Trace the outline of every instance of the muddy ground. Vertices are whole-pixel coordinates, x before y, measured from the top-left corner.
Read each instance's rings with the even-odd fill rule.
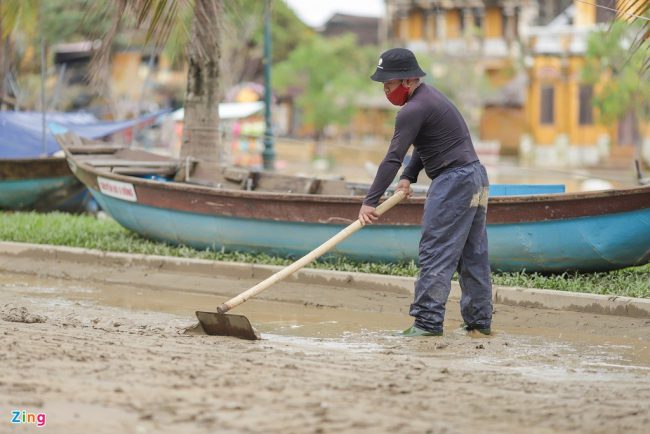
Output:
[[[212,309],[227,297],[256,284],[257,280],[109,266],[94,266],[21,258],[0,274],[0,432],[34,432],[38,427],[10,423],[13,410],[47,414],[46,432],[57,433],[384,433],[619,433],[643,433],[650,427],[650,320],[643,319],[495,305],[493,337],[470,336],[459,330],[458,300],[450,300],[444,337],[403,339],[391,334],[411,324],[407,312],[410,296],[401,292],[283,282],[237,309],[237,313],[246,314],[261,332],[264,340],[253,342],[231,338],[183,335],[182,330],[192,323],[195,309]]]

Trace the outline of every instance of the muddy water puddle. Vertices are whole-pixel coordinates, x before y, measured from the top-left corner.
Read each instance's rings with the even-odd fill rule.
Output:
[[[468,355],[461,363],[470,368],[493,369],[534,378],[563,381],[568,378],[580,378],[589,381],[615,380],[630,374],[650,374],[650,359],[649,338],[641,331],[626,328],[620,333],[613,333],[608,323],[617,324],[617,317],[590,318],[576,313],[546,311],[496,306],[495,321],[495,335],[488,337],[471,337],[459,329],[460,319],[452,311],[457,311],[457,303],[449,303],[445,337],[433,339],[405,339],[394,336],[395,332],[407,327],[411,321],[410,317],[395,310],[379,311],[327,307],[299,301],[283,302],[253,299],[236,308],[236,313],[247,316],[267,341],[275,343],[289,352],[340,350],[372,357],[376,353],[457,358],[460,353]],[[191,292],[144,288],[137,286],[51,279],[22,275],[2,274],[0,278],[0,305],[4,304],[2,294],[13,294],[31,299],[45,310],[61,305],[102,306],[113,308],[105,311],[107,315],[128,316],[130,312],[145,312],[170,314],[194,322],[194,310],[214,310],[224,299],[220,296]],[[580,324],[590,333],[580,333],[580,327],[567,327],[568,324]],[[528,324],[538,320],[542,326],[533,328]],[[631,321],[626,318],[619,318],[619,322]],[[598,327],[609,332],[599,333]],[[635,324],[647,325],[642,321]]]
[[[21,275],[1,275],[0,280],[0,291],[10,291],[43,299],[45,303],[58,303],[66,301],[93,303],[132,310],[139,310],[170,313],[176,315],[185,316],[190,320],[195,319],[194,312],[198,310],[216,311],[216,306],[226,300],[222,297],[199,293],[152,289],[114,284],[102,284],[95,282],[88,284],[81,284],[65,280],[47,279]],[[408,325],[409,318],[403,315],[324,307],[305,302],[285,303],[271,301],[251,299],[237,308],[233,313],[247,316],[262,333],[290,337],[338,338],[361,333],[374,332],[392,334]]]

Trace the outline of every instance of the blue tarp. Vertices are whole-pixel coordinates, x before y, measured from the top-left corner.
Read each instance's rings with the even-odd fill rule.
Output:
[[[71,124],[64,122],[59,123],[75,133],[81,137],[89,139],[95,139],[108,136],[125,130],[135,126],[140,126],[140,127],[157,123],[159,117],[170,112],[171,108],[158,111],[134,119],[119,121],[108,121],[84,124]]]
[[[31,158],[46,155],[51,155],[61,149],[46,126],[45,150],[43,149],[42,136],[43,127],[42,120],[42,112],[24,112],[0,111],[0,158],[6,159],[15,158]],[[97,119],[94,115],[86,113],[46,113],[46,122],[56,122],[63,123],[69,126],[82,124],[97,123]]]
[[[56,123],[64,126],[85,138],[92,139],[102,138],[138,125],[150,122],[170,110],[163,110],[134,119],[125,121],[98,121],[94,115],[86,113],[46,113],[46,142],[44,151],[42,140],[42,112],[24,112],[0,111],[0,159],[25,158],[32,158],[46,155],[50,156],[61,149],[47,126],[50,123]]]

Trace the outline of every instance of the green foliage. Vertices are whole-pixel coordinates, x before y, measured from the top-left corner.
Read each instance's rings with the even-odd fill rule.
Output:
[[[369,79],[375,64],[377,54],[375,49],[359,46],[352,34],[328,39],[316,35],[307,38],[289,54],[289,59],[275,66],[273,74],[273,86],[283,92],[291,88],[302,91],[296,101],[297,105],[304,113],[304,120],[314,127],[318,137],[327,125],[334,124],[342,125],[349,122],[355,110],[355,98],[369,89],[372,83]]]
[[[108,7],[106,2],[92,2],[92,0],[1,0],[0,5],[0,18],[2,22],[2,40],[12,37],[15,59],[11,59],[14,64],[22,63],[27,70],[38,71],[40,67],[40,41],[42,37],[47,46],[67,42],[75,42],[100,38],[109,27],[111,21],[106,19]],[[35,54],[32,58],[31,64],[25,64],[24,56],[30,47],[34,48]],[[4,47],[0,43],[0,51]]]
[[[74,42],[97,38],[101,36],[108,28],[109,24],[102,15],[102,10],[97,3],[93,3],[89,0],[48,0],[43,3],[43,23],[42,28],[45,39],[49,44],[64,42]]]
[[[49,45],[62,42],[73,42],[100,37],[107,29],[109,24],[104,17],[105,7],[99,7],[98,3],[93,3],[89,0],[50,0],[46,1],[28,0],[1,0],[0,5],[0,16],[2,20],[3,37],[7,37],[9,33],[14,33],[27,44],[38,46],[41,35]]]
[[[605,273],[592,273],[588,274],[572,273],[566,273],[554,275],[543,275],[535,273],[503,273],[494,275],[494,282],[500,285],[524,287],[531,287],[575,292],[592,293],[608,295],[619,295],[624,296],[650,298],[650,264],[645,266],[629,268]]]
[[[128,231],[111,219],[98,219],[86,215],[23,213],[0,212],[0,240],[87,248],[108,251],[157,255],[276,265],[287,265],[297,258],[290,258],[248,253],[216,251],[212,250],[198,251],[185,246],[173,246],[148,240]],[[650,298],[650,265],[630,268],[606,273],[583,274],[567,273],[559,275],[542,275],[535,273],[494,273],[492,277],[495,285],[500,285],[561,290],[567,291]],[[312,268],[413,277],[417,275],[417,266],[414,262],[383,263],[358,262],[339,257],[322,258],[309,266]]]
[[[185,49],[192,33],[192,20],[195,14],[191,2],[176,2],[169,0],[159,0],[152,3],[149,10],[143,9],[138,12],[140,24],[134,22],[124,26],[125,30],[138,25],[143,25],[147,30],[147,40],[154,40],[165,47],[164,52],[175,64],[180,64],[185,57]],[[224,1],[224,14],[221,22],[223,39],[222,53],[225,57],[246,56],[248,62],[261,61],[263,46],[264,2],[259,0]],[[303,37],[313,32],[301,22],[285,2],[273,2],[271,21],[273,50],[273,62],[283,60]],[[82,0],[55,0],[63,3]],[[125,15],[121,18],[128,21],[129,15]],[[138,43],[145,43],[144,39]],[[231,60],[226,64],[233,64]]]
[[[241,39],[243,29],[252,27],[249,38],[244,41],[240,40],[240,44],[244,45],[254,53],[254,58],[261,59],[264,41],[263,37],[264,25],[264,1],[256,0],[241,0],[234,2],[226,2],[226,15],[225,19],[229,26],[227,37]],[[287,59],[288,55],[303,39],[315,34],[312,30],[300,20],[284,1],[273,1],[271,11],[272,61],[277,62]]]
[[[99,2],[91,0],[1,0],[0,5],[1,30],[4,38],[14,32],[14,39],[19,42],[17,49],[19,58],[30,45],[39,52],[41,32],[48,45],[65,42],[100,39],[106,35],[113,42],[111,46],[126,48],[151,44],[165,47],[165,52],[177,66],[185,60],[185,50],[191,34],[194,9],[192,1],[170,0],[136,0],[128,2],[126,9],[120,15],[117,1]],[[247,65],[261,63],[263,50],[264,0],[239,0],[235,1],[224,1],[224,17],[220,22],[222,27],[224,64],[230,68],[235,64],[242,64],[241,70],[233,71],[233,81],[252,78],[240,76]],[[313,30],[303,23],[283,1],[273,1],[271,18],[273,50],[273,62],[283,61],[302,39],[313,34]],[[117,14],[120,22],[115,33],[110,31]],[[36,68],[40,58],[37,54],[34,58]]]
[[[0,26],[2,29],[2,34],[0,37],[3,40],[19,28],[24,32],[30,34],[34,34],[37,28],[40,0],[2,0],[0,3]]]
[[[315,34],[314,31],[300,20],[284,1],[274,1],[272,11],[272,45],[273,49],[272,58],[273,62],[279,62],[287,59],[292,51],[306,39]],[[258,36],[257,43],[262,47],[262,29],[261,27]]]
[[[650,72],[647,68],[647,63],[650,58],[650,45],[647,40],[640,44],[633,43],[644,31],[637,26],[623,21],[616,21],[606,30],[595,32],[589,37],[585,66],[582,72],[582,78],[586,84],[598,85],[593,101],[595,107],[600,111],[600,118],[603,122],[611,124],[631,111],[635,112],[641,119],[650,99]],[[633,44],[635,49],[629,49]]]

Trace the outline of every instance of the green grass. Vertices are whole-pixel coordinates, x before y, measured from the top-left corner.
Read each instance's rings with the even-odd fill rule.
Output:
[[[97,219],[91,216],[56,213],[47,214],[0,212],[0,240],[88,248],[109,251],[180,257],[277,265],[287,265],[297,258],[285,258],[260,254],[214,251],[198,251],[185,246],[173,246],[148,240],[128,231],[111,219]],[[521,273],[493,273],[493,284],[501,285],[625,296],[650,298],[650,264],[639,267],[634,267],[606,273],[545,275]],[[416,276],[418,267],[413,262],[401,263],[361,263],[342,258],[322,259],[309,266],[314,268],[373,273],[402,276]]]

